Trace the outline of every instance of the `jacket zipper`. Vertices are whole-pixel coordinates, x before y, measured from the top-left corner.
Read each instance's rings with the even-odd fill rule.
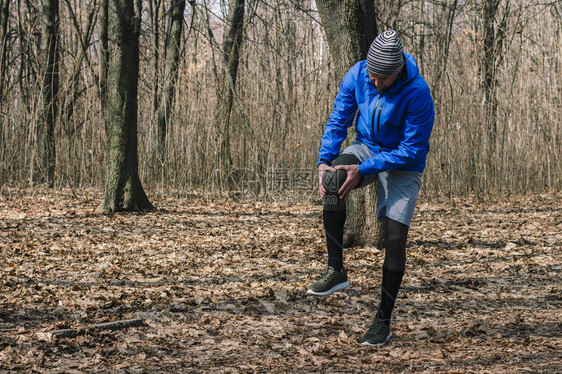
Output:
[[[382,94],[381,94],[376,102],[372,117],[372,134],[374,138],[375,130],[375,115],[377,111],[377,107],[382,97]],[[377,126],[378,131],[380,131],[380,126],[378,123]],[[378,118],[379,120],[380,122],[380,113]]]
[[[377,119],[377,131],[380,132],[380,120],[383,108],[383,104],[382,106],[381,104],[379,112]]]

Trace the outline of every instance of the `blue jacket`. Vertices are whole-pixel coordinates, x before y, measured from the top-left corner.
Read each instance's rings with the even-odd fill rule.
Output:
[[[377,91],[369,78],[365,60],[359,62],[350,69],[344,78],[334,104],[334,109],[326,125],[319,154],[318,164],[331,162],[338,156],[342,142],[347,136],[347,128],[352,125],[356,112],[358,111],[356,125],[357,135],[356,140],[368,146],[374,156],[359,164],[359,171],[362,177],[390,170],[423,172],[429,147],[429,140],[435,116],[433,103],[428,85],[420,74],[415,59],[404,52],[406,60],[406,73],[399,76],[393,84],[382,95]]]

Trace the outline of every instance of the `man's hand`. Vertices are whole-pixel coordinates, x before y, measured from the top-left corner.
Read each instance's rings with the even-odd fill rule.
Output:
[[[348,195],[358,184],[361,178],[359,171],[358,165],[352,164],[354,165],[339,165],[334,168],[337,170],[345,170],[347,174],[347,178],[341,187],[338,192],[341,200],[345,199]]]
[[[323,185],[323,179],[326,172],[336,172],[336,169],[323,163],[318,166],[319,184],[319,191],[322,198],[324,198],[326,194],[326,190],[324,186]]]

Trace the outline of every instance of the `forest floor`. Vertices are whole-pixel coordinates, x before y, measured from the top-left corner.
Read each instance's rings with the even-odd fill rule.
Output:
[[[358,342],[377,311],[384,253],[373,247],[348,249],[344,255],[352,287],[327,297],[306,296],[306,287],[325,266],[325,250],[320,205],[307,202],[250,203],[224,199],[152,197],[158,209],[149,213],[94,214],[101,193],[93,190],[55,192],[3,189],[0,197],[0,372],[76,373],[80,372],[167,373],[301,373],[305,372],[340,373],[412,372],[419,373],[557,373],[562,372],[562,194],[507,197],[493,200],[457,199],[443,203],[420,201],[409,234],[407,268],[394,315],[391,342],[383,348],[363,347]],[[114,330],[86,329],[96,323],[142,318],[145,325]],[[76,328],[82,334],[71,338],[57,337],[53,330]]]

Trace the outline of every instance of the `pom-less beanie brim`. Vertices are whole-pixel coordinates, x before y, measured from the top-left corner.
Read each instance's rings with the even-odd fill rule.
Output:
[[[369,48],[367,59],[367,69],[371,74],[383,76],[391,76],[400,73],[405,63],[402,44],[394,30],[388,30],[377,36]]]

